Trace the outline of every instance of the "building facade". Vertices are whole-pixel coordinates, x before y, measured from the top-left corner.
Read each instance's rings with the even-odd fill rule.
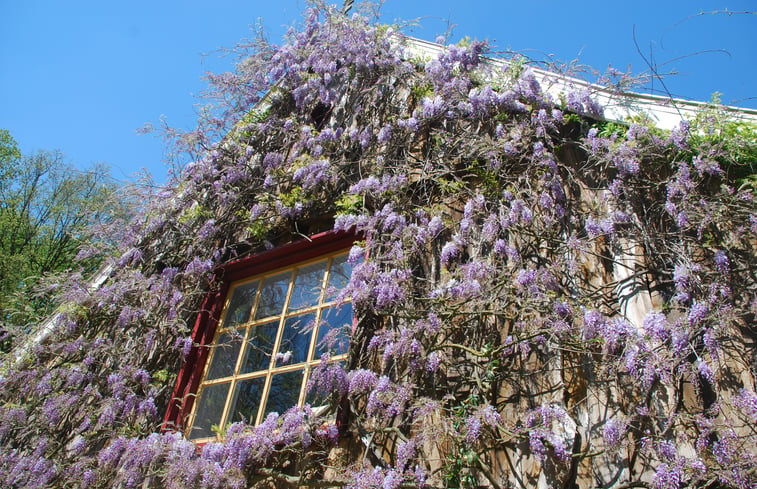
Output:
[[[624,94],[530,68],[522,62],[488,60],[484,42],[441,47],[401,38],[387,28],[316,9],[283,48],[251,52],[236,74],[221,80],[227,106],[199,132],[185,137],[199,156],[138,224],[138,232],[101,285],[91,289],[74,280],[64,286],[66,306],[40,341],[26,347],[2,376],[2,459],[7,487],[343,487],[395,489],[401,487],[755,487],[755,294],[754,113]]]

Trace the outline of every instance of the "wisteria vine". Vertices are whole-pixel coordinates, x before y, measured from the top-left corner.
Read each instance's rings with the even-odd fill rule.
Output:
[[[196,157],[131,226],[121,256],[110,260],[110,278],[99,288],[73,273],[62,283],[55,331],[43,342],[24,346],[23,335],[15,335],[18,348],[4,358],[0,379],[0,477],[3,487],[164,487],[168,488],[343,487],[354,489],[416,487],[710,487],[757,488],[757,329],[755,163],[757,159],[757,130],[748,124],[731,121],[715,106],[670,132],[642,119],[613,123],[602,120],[602,108],[585,89],[551,98],[524,63],[495,64],[487,61],[488,44],[476,41],[443,47],[437,57],[420,56],[392,29],[314,5],[281,47],[262,43],[244,46],[235,72],[210,77],[213,101],[195,132],[173,134],[177,151]],[[206,294],[218,288],[225,262],[328,229],[355,233],[358,240],[349,254],[354,273],[343,295],[352,299],[357,321],[346,364],[321,363],[310,384],[331,402],[326,412],[306,406],[272,414],[258,427],[235,422],[217,440],[199,447],[162,421],[181,362],[195,347],[189,333]]]

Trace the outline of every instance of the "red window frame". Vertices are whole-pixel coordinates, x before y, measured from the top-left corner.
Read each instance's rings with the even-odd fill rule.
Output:
[[[179,372],[164,419],[163,430],[183,431],[191,414],[194,403],[219,322],[229,288],[233,282],[279,268],[283,268],[346,248],[352,245],[357,238],[354,233],[328,231],[257,254],[227,263],[216,270],[216,280],[222,281],[218,291],[208,293],[203,301],[191,334],[193,345]]]

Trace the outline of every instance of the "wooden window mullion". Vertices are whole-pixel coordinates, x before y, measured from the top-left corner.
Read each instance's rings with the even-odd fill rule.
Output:
[[[336,300],[327,300],[329,296],[328,289],[336,257],[344,255],[343,251],[330,253],[326,256],[315,257],[286,268],[280,268],[236,283],[231,287],[224,301],[223,312],[212,345],[213,349],[204,367],[199,392],[213,385],[228,384],[228,389],[220,418],[219,426],[224,427],[234,416],[232,410],[236,389],[241,388],[240,384],[251,379],[263,379],[259,405],[255,414],[251,419],[256,425],[262,422],[272,394],[274,376],[289,372],[302,371],[302,377],[296,403],[301,406],[307,398],[307,383],[313,370],[321,362],[316,356],[319,331],[327,308],[337,304]],[[307,339],[307,351],[303,361],[292,365],[285,363],[279,365],[276,358],[282,347],[287,321],[291,318],[313,314],[314,325],[307,336],[300,337],[292,347],[301,353],[303,348],[295,345]],[[232,375],[223,378],[208,380],[207,377],[212,361],[216,355],[221,331],[228,332],[235,328],[241,335],[241,343],[236,357]],[[255,341],[256,328],[273,321],[277,323],[275,336],[266,368],[243,373],[242,369],[246,358],[250,353],[247,348],[266,348]],[[266,279],[289,272],[289,277],[286,292],[281,309],[275,315],[257,318],[258,310],[261,306],[263,289]],[[320,287],[319,293],[313,302],[304,302],[298,299],[297,311],[290,311],[298,278],[305,267],[325,260],[325,265],[317,283]],[[251,301],[248,320],[241,324],[227,325],[227,317],[235,289],[254,280],[258,281],[257,287]],[[190,433],[199,408],[196,402],[191,416]],[[346,353],[334,357],[331,361],[340,361],[347,357]],[[298,335],[306,335],[299,329],[292,333]],[[317,276],[308,275],[308,279],[315,279]],[[286,393],[295,394],[287,388]],[[300,286],[307,287],[307,281]],[[308,326],[303,324],[297,328]]]

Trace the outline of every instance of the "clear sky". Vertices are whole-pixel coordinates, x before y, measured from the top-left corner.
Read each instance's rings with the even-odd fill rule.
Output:
[[[164,142],[155,136],[136,133],[145,123],[159,124],[162,117],[173,127],[188,128],[194,124],[196,97],[203,89],[203,72],[230,70],[231,60],[218,58],[214,51],[251,35],[250,27],[260,19],[272,41],[279,41],[287,26],[299,21],[305,0],[148,0],[69,0],[0,0],[0,128],[8,128],[26,154],[39,149],[61,149],[73,164],[85,166],[95,162],[109,163],[116,178],[129,179],[145,167],[159,183],[166,180],[166,167],[163,162]],[[705,100],[715,91],[722,92],[725,103],[757,108],[757,14],[757,1],[641,0],[629,2],[544,0],[432,1],[386,0],[382,8],[384,22],[418,19],[418,24],[405,32],[431,41],[453,24],[451,43],[466,35],[479,39],[489,39],[498,49],[519,51],[534,59],[552,59],[583,64],[604,71],[608,65],[637,72],[649,70],[644,58],[652,61],[661,72],[675,71],[679,74],[664,78],[667,87],[674,96]]]

